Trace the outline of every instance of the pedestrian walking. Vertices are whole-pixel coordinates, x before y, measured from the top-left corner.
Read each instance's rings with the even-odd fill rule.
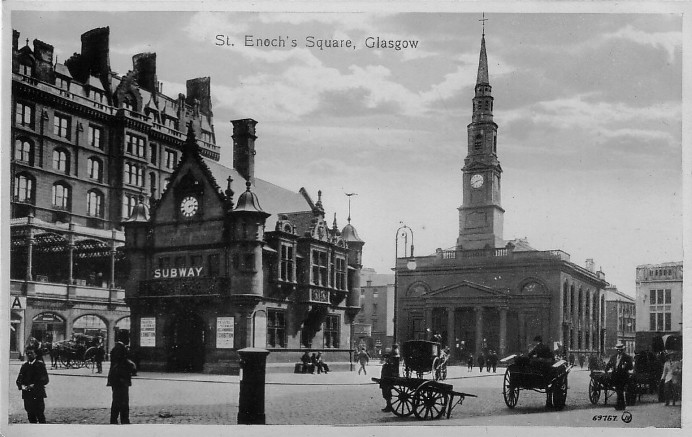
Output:
[[[474,365],[474,359],[473,354],[469,353],[467,358],[468,372],[472,372]]]
[[[118,340],[110,353],[111,365],[108,375],[107,382],[107,386],[112,387],[112,400],[110,420],[110,424],[117,424],[120,417],[120,424],[130,424],[129,415],[129,388],[131,385],[131,377],[135,370],[135,364],[129,359],[128,350],[126,346],[129,342],[128,336],[123,332],[118,332],[119,336]]]
[[[362,347],[360,352],[358,353],[357,358],[358,361],[360,365],[358,372],[359,376],[362,370],[366,376],[367,374],[366,365],[369,363],[370,357],[368,353],[365,348],[366,347]]]
[[[25,353],[27,360],[21,367],[16,382],[18,389],[22,391],[22,397],[27,415],[30,423],[46,423],[45,413],[44,415],[46,394],[45,387],[49,382],[49,378],[43,361],[38,359],[35,347],[31,346],[26,348]]]
[[[493,373],[496,373],[496,370],[498,361],[498,357],[496,351],[492,350],[488,358],[488,372],[490,372],[490,368],[492,368]]]
[[[485,358],[483,354],[484,353],[480,353],[478,357],[479,372],[480,371],[482,373],[485,363]]]
[[[616,389],[617,399],[615,410],[624,410],[626,406],[624,393],[625,387],[629,380],[629,372],[633,367],[632,357],[624,352],[625,345],[619,340],[615,347],[617,352],[610,359],[606,367],[606,372],[612,370],[611,381]]]
[[[585,360],[585,356],[584,354],[580,354],[578,359],[579,361],[580,368],[584,369],[583,368],[583,367]]]
[[[661,381],[663,383],[665,404],[667,407],[672,401],[672,405],[675,406],[676,402],[679,398],[679,391],[681,386],[682,362],[672,351],[667,354],[667,359],[664,365]]]
[[[95,373],[102,373],[102,364],[105,357],[105,350],[102,344],[98,344],[96,347],[94,358],[96,364],[97,372]]]

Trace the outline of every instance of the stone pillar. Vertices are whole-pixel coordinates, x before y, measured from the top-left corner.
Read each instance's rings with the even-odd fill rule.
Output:
[[[499,350],[500,356],[506,356],[506,341],[507,319],[507,315],[508,307],[500,307],[499,310],[500,317],[499,338]]]
[[[519,310],[518,314],[519,334],[520,344],[519,346],[522,353],[528,352],[527,349],[526,333],[525,324],[526,322],[525,317],[525,313]]]
[[[33,249],[34,239],[31,232],[27,240],[27,263],[25,279],[27,281],[33,280],[32,264],[33,262]]]
[[[447,307],[447,345],[450,349],[450,351],[454,351],[456,343],[455,330],[455,307]]]
[[[475,340],[476,344],[475,351],[475,355],[478,356],[482,350],[483,334],[483,307],[478,306],[474,307],[476,322],[476,333]]]

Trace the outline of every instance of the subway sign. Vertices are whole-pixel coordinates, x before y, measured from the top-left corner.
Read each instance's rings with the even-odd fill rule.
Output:
[[[167,278],[199,277],[204,267],[180,267],[178,268],[158,268],[154,270],[154,279]]]

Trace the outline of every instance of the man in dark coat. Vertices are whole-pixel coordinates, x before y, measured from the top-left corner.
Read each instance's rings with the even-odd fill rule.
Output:
[[[392,349],[391,353],[383,355],[384,361],[381,370],[381,378],[392,377],[398,377],[399,375],[400,361],[399,346],[395,344]],[[381,387],[382,395],[386,402],[386,406],[381,410],[384,412],[392,411],[391,404],[392,393],[391,390],[391,386],[383,386]]]
[[[119,338],[110,353],[111,366],[108,374],[107,383],[112,389],[112,400],[110,422],[112,424],[117,424],[120,416],[120,424],[129,424],[129,388],[131,385],[131,377],[134,370],[134,363],[129,359],[126,345],[129,339],[124,335],[119,335]]]
[[[607,372],[612,370],[611,377],[611,381],[616,390],[617,398],[615,409],[618,410],[624,410],[626,406],[624,392],[626,386],[629,381],[629,371],[633,369],[633,362],[632,357],[624,352],[625,345],[621,342],[619,340],[615,347],[616,349],[616,354],[611,357],[605,369]]]
[[[45,386],[50,381],[43,361],[37,359],[36,348],[29,346],[25,352],[27,360],[22,366],[16,381],[18,389],[22,391],[22,398],[24,402],[24,406],[30,423],[46,423],[45,414],[44,416],[46,395]]]

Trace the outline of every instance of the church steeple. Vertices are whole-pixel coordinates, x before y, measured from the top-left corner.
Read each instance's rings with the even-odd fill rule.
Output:
[[[476,85],[489,84],[488,73],[488,66],[484,34],[482,36],[479,63],[478,69],[477,80]]]

